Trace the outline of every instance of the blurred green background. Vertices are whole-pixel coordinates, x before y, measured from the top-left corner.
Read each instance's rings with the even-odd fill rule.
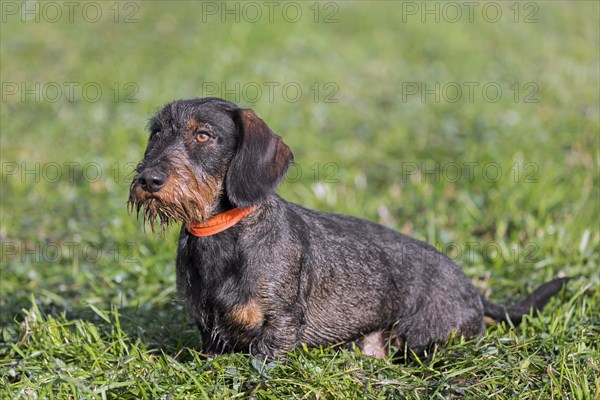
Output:
[[[39,378],[62,374],[40,366],[60,358],[65,342],[55,348],[27,330],[36,314],[40,324],[56,316],[79,341],[69,324],[81,320],[103,332],[116,328],[107,310],[128,315],[127,340],[174,355],[184,347],[198,348],[198,339],[175,294],[174,269],[177,228],[158,238],[144,233],[140,221],[127,214],[125,205],[133,168],[142,157],[147,137],[144,127],[152,113],[171,100],[214,95],[253,108],[292,149],[297,163],[278,192],[286,199],[316,209],[350,214],[373,220],[436,245],[455,259],[479,289],[498,301],[509,302],[544,281],[560,275],[582,276],[569,290],[581,294],[574,307],[587,328],[598,334],[599,180],[599,3],[595,2],[376,2],[359,1],[339,2],[35,2],[1,2],[1,157],[2,163],[0,296],[4,389],[12,396],[27,387],[44,394],[69,392],[71,386]],[[95,396],[93,379],[119,367],[108,361],[98,367],[101,372],[75,380],[73,392]],[[121,395],[144,396],[124,383]],[[78,349],[65,364],[81,366]],[[50,352],[27,364],[30,355],[44,349]],[[504,387],[520,380],[509,375]],[[542,390],[562,390],[555,383]],[[567,342],[566,331],[556,335]]]

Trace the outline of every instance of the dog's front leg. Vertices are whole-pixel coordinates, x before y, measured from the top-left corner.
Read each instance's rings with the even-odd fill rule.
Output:
[[[275,317],[267,318],[259,333],[256,337],[250,344],[250,353],[254,356],[260,359],[270,358],[276,358],[294,350],[298,343],[299,333],[299,328],[300,324],[298,318],[291,315],[280,315]]]

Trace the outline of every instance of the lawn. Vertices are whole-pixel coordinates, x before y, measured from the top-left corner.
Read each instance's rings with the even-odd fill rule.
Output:
[[[596,399],[600,398],[600,214],[599,210],[600,120],[600,3],[594,1],[498,2],[145,2],[1,2],[1,131],[0,398],[181,399],[199,398],[312,399],[445,399],[449,398]],[[284,359],[264,364],[244,353],[209,357],[201,353],[198,335],[176,293],[174,264],[178,226],[155,237],[125,207],[133,169],[143,155],[148,134],[143,130],[151,114],[171,99],[220,96],[254,109],[292,148],[296,162],[278,192],[285,198],[311,208],[360,216],[429,242],[453,258],[484,294],[499,303],[510,303],[556,276],[576,277],[541,313],[530,314],[518,328],[503,324],[490,327],[485,336],[470,341],[458,337],[431,356],[407,363],[373,359],[349,350],[299,348]]]

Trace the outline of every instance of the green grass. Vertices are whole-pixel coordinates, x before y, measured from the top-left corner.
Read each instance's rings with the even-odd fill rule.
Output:
[[[465,15],[458,23],[422,21],[396,2],[361,2],[319,3],[318,23],[314,23],[314,3],[299,3],[304,14],[297,23],[288,22],[277,11],[271,24],[266,14],[256,24],[208,15],[207,2],[140,2],[137,9],[119,2],[118,24],[114,22],[114,2],[101,3],[102,17],[96,24],[83,20],[80,4],[71,23],[65,5],[59,22],[34,19],[23,22],[3,2],[1,30],[1,137],[0,398],[151,398],[320,398],[403,398],[596,399],[600,398],[599,149],[599,3],[590,1],[519,3],[519,22],[514,22],[513,3],[501,3],[503,18],[497,23],[486,22],[478,7],[471,23]],[[140,222],[127,214],[125,206],[133,165],[141,159],[147,138],[143,128],[150,114],[171,99],[201,96],[216,85],[219,95],[232,99],[238,81],[237,101],[256,110],[293,149],[298,167],[279,190],[285,198],[312,208],[361,216],[425,240],[449,252],[481,291],[496,301],[509,303],[543,282],[560,275],[577,277],[542,313],[529,316],[517,329],[504,325],[489,328],[484,337],[468,341],[457,337],[431,357],[406,364],[372,359],[343,349],[299,349],[281,361],[264,365],[244,353],[209,358],[199,352],[199,336],[176,295],[174,266],[177,228],[158,238],[143,232]],[[455,94],[407,95],[414,82],[434,89],[436,84],[478,82],[472,102],[465,93],[455,103],[448,100]],[[72,102],[63,94],[54,102],[53,81],[66,91],[65,81],[77,83]],[[487,101],[480,89],[490,83],[503,89],[498,102]],[[296,103],[279,90],[286,85],[304,90]],[[96,103],[81,93],[82,86],[103,89]],[[10,94],[24,83],[37,94]],[[277,82],[272,100],[267,93],[268,82]],[[259,99],[249,90],[258,86],[265,90]],[[332,10],[338,22],[322,22]],[[444,174],[425,173],[437,164]],[[122,22],[131,11],[138,22]],[[522,22],[532,11],[537,22]],[[455,178],[456,164],[464,175]]]

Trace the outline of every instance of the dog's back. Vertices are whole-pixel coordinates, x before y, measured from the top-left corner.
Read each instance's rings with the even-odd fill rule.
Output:
[[[454,330],[466,336],[480,335],[484,330],[483,308],[479,295],[463,272],[447,257],[428,244],[369,221],[343,215],[312,211],[274,196],[275,207],[286,211],[276,213],[288,219],[278,223],[294,227],[302,252],[299,284],[308,299],[303,303],[305,325],[302,329],[301,341],[310,345],[329,344],[359,339],[362,335],[375,331],[393,330],[396,335],[403,338],[411,349],[419,351],[435,340],[444,340]],[[295,270],[294,265],[281,265],[280,268]]]

